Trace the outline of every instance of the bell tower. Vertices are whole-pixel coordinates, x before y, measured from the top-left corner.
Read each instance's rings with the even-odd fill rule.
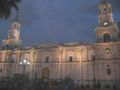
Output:
[[[118,41],[118,37],[119,29],[117,25],[114,21],[113,18],[112,9],[112,5],[106,0],[102,0],[98,7],[99,12],[98,15],[99,20],[98,21],[98,25],[96,29],[96,34],[97,38],[96,42],[99,43],[114,42]]]
[[[99,5],[98,10],[99,8],[99,23],[101,26],[104,25],[112,24],[113,22],[112,9],[111,3],[110,5],[107,0],[103,0]]]
[[[95,75],[96,80],[98,80],[102,82],[102,80],[109,81],[105,83],[108,84],[115,84],[116,80],[120,80],[120,76],[119,78],[120,73],[118,72],[120,68],[119,66],[120,56],[120,47],[119,34],[119,30],[118,25],[114,22],[112,10],[112,5],[107,1],[109,0],[102,0],[99,5],[98,8],[99,13],[98,14],[98,24],[95,30],[96,34],[96,39],[97,37],[95,44],[94,42],[95,54],[95,67],[96,77]],[[100,74],[98,76],[97,74],[98,70]],[[119,76],[116,76],[117,75]]]
[[[102,0],[99,5],[98,8],[99,11],[98,16],[98,25],[95,30],[97,39],[96,40],[95,45],[96,59],[100,59],[98,60],[105,59],[111,59],[120,58],[120,49],[119,34],[119,30],[118,25],[114,22],[113,18],[112,9],[112,5],[107,1],[109,0]]]
[[[4,39],[2,43],[3,47],[3,49],[10,49],[21,48],[21,44],[20,31],[21,24],[19,23],[19,19],[18,12],[15,18],[11,23],[10,26],[10,30],[8,32],[8,36]]]

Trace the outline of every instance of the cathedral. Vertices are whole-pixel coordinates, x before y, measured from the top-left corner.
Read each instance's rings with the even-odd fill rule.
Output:
[[[65,78],[65,77],[69,77],[73,79],[76,84],[83,84],[87,85],[87,84],[91,85],[97,82],[98,82],[104,85],[105,84],[111,85],[116,84],[120,84],[120,44],[119,33],[119,29],[116,23],[114,22],[112,12],[112,8],[111,4],[107,1],[103,0],[99,3],[98,8],[98,24],[95,29],[96,37],[96,41],[93,43],[76,42],[70,43],[43,43],[39,45],[30,46],[26,47],[22,47],[20,33],[20,29],[21,25],[19,22],[18,18],[12,21],[7,37],[2,41],[2,47],[0,50],[0,77],[3,78],[11,78],[15,76],[13,75],[17,75],[21,74],[26,75],[31,79],[34,79],[35,77],[39,78],[43,78],[43,77],[48,80],[61,80]]]

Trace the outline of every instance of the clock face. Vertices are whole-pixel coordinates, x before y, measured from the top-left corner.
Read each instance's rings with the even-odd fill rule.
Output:
[[[110,53],[111,49],[110,48],[106,48],[105,51],[106,53]]]

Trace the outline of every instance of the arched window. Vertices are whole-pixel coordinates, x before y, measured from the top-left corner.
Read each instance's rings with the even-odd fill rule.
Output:
[[[94,61],[95,61],[95,55],[91,55],[91,60]]]
[[[73,62],[73,56],[69,56],[69,62]]]
[[[112,11],[111,7],[109,7],[109,13],[113,12]]]
[[[45,59],[45,63],[48,63],[49,61],[49,56],[46,56]]]
[[[110,42],[110,34],[109,33],[105,33],[103,36],[104,42]]]
[[[106,70],[107,75],[111,75],[111,70],[112,69],[108,68]]]
[[[5,47],[7,49],[9,49],[9,45],[7,43]]]
[[[120,42],[120,31],[118,34],[118,39]]]

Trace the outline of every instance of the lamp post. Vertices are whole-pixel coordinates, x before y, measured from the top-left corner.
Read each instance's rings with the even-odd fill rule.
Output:
[[[25,70],[27,65],[30,65],[30,61],[28,61],[25,59],[19,62],[19,64],[23,66],[23,75],[25,75]]]

